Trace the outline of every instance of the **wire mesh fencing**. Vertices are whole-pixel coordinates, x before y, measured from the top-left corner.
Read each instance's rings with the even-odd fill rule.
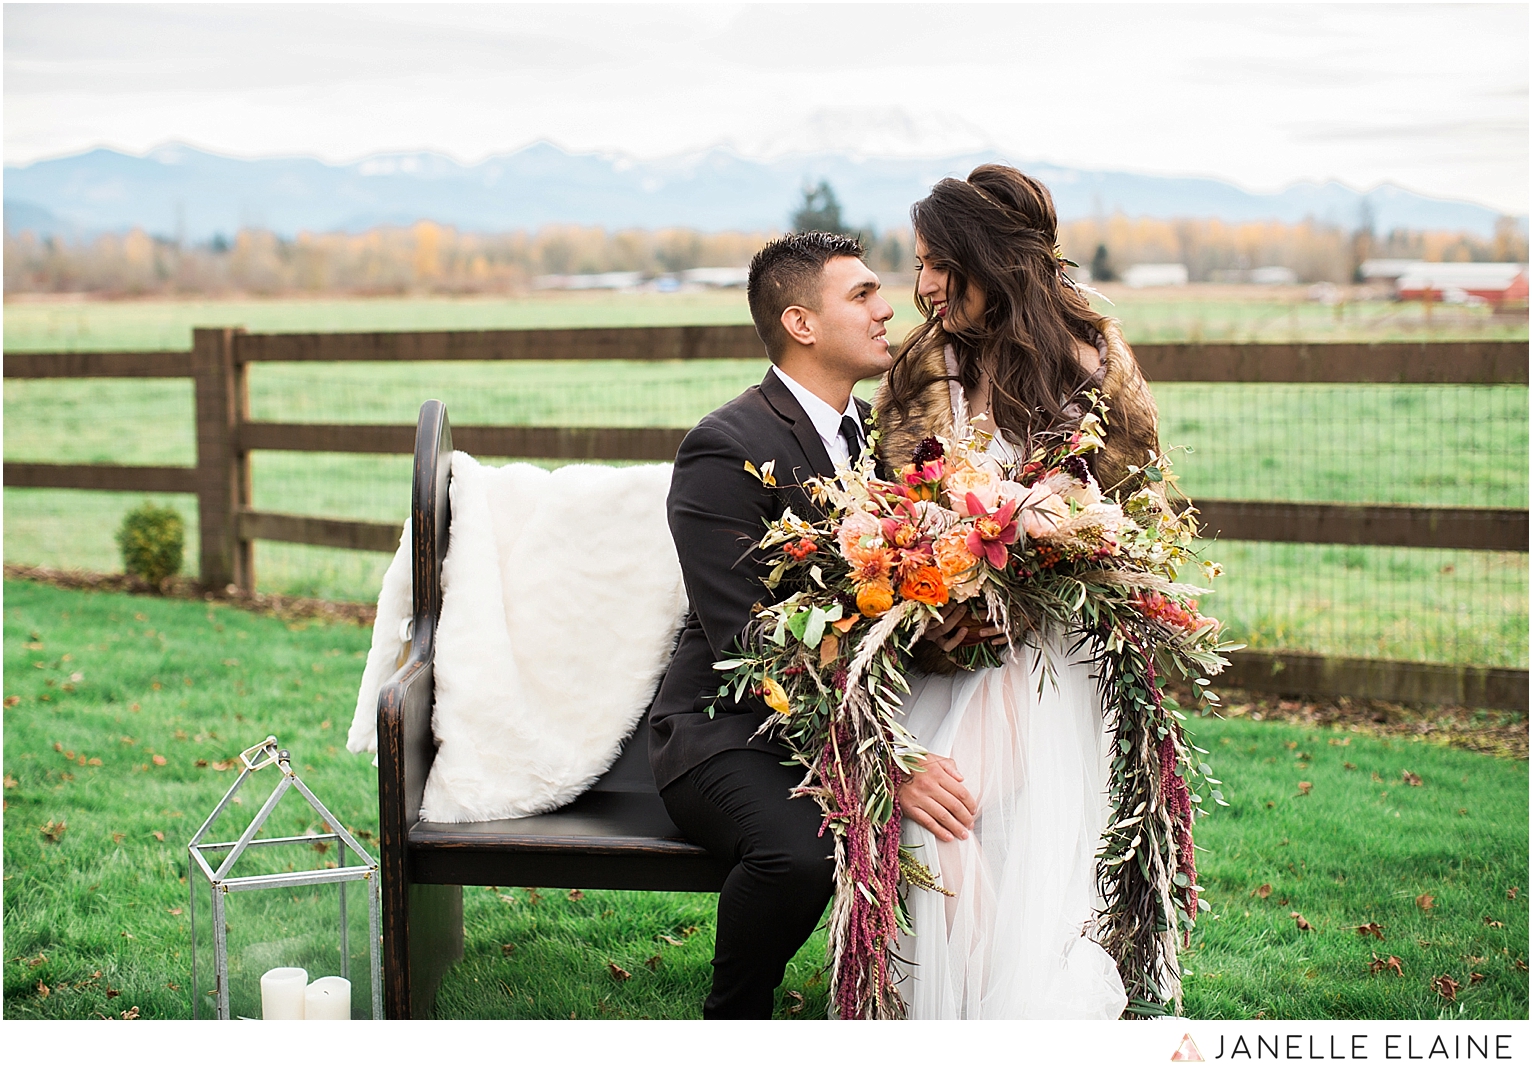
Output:
[[[1528,407],[1526,386],[1165,383],[1155,385],[1164,445],[1180,447],[1175,462],[1183,489],[1194,498],[1527,508]],[[1225,619],[1234,637],[1258,648],[1444,663],[1527,666],[1527,555],[1523,553],[1371,546],[1222,541],[1206,548],[1227,570],[1205,608]],[[764,359],[673,362],[273,363],[249,367],[250,417],[259,421],[408,425],[426,397],[443,399],[456,425],[687,426],[763,376]],[[190,464],[196,460],[190,381],[6,380],[5,450],[8,461]],[[409,456],[261,451],[251,456],[255,510],[398,522],[408,513]],[[111,532],[139,495],[9,487],[5,492],[7,561],[112,571],[121,568]],[[261,541],[256,552],[256,580],[265,591],[367,600],[376,594],[387,559],[382,554]],[[196,497],[166,496],[186,517],[189,536],[196,537]],[[185,557],[195,567],[194,542]]]

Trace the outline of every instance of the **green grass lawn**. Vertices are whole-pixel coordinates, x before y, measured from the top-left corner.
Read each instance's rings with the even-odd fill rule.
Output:
[[[743,289],[668,294],[591,292],[539,293],[525,296],[234,299],[222,300],[172,300],[10,299],[5,302],[5,351],[157,349],[187,349],[193,326],[241,325],[253,331],[322,331],[552,328],[556,327],[749,323]],[[1118,285],[1101,286],[1113,304],[1096,306],[1123,321],[1131,342],[1221,341],[1528,339],[1527,319],[1493,315],[1487,308],[1447,307],[1377,301],[1328,306],[1307,299],[1306,289],[1198,284],[1181,289],[1132,290]],[[900,337],[918,322],[909,276],[888,278],[884,292],[896,310],[890,329]]]
[[[234,778],[213,765],[273,733],[294,753],[297,771],[346,826],[376,847],[375,770],[343,747],[369,634],[355,626],[289,623],[216,604],[62,590],[8,581],[4,590],[5,740],[4,1014],[8,1018],[112,1018],[135,1006],[144,1017],[181,1018],[191,1014],[185,843]],[[1186,1012],[1193,1017],[1527,1017],[1527,764],[1432,744],[1245,720],[1194,722],[1232,805],[1198,825],[1200,879],[1213,908],[1186,957]],[[709,982],[714,905],[711,896],[501,887],[465,889],[467,956],[445,979],[437,1008],[443,1018],[696,1017]],[[778,1002],[781,1016],[823,1017],[822,933],[796,956]],[[275,959],[283,942],[236,939],[247,978]],[[272,824],[283,835],[314,827],[307,810],[287,799]],[[1464,986],[1452,1005],[1432,990],[1430,980],[1445,973]],[[1374,955],[1399,958],[1404,974],[1368,972]],[[246,786],[248,797],[262,797],[273,784],[266,770]],[[1375,922],[1385,939],[1358,937],[1354,927]],[[267,914],[247,917],[278,924],[280,900]],[[1312,926],[1300,932],[1293,910]]]

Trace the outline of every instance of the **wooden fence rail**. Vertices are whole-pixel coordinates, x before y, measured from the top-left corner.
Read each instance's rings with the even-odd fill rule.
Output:
[[[748,325],[479,331],[251,334],[232,328],[194,330],[192,351],[15,354],[4,357],[4,378],[191,378],[194,384],[197,460],[192,468],[5,462],[4,483],[9,486],[197,494],[199,506],[200,572],[205,585],[254,588],[253,542],[260,539],[391,553],[398,545],[401,525],[257,511],[251,506],[250,453],[261,450],[406,454],[413,450],[414,426],[283,423],[250,420],[247,368],[256,362],[327,362],[765,359],[754,329]],[[1275,344],[1140,344],[1134,350],[1150,381],[1465,384],[1528,385],[1528,344],[1496,341]],[[1528,510],[1198,499],[1204,528],[1222,539],[1443,548],[1519,552],[1528,550]],[[1527,671],[1247,652],[1234,675],[1250,687],[1399,698],[1472,699],[1481,705],[1527,707]],[[456,444],[474,455],[572,460],[671,460],[686,430],[671,428],[504,426],[454,426]]]

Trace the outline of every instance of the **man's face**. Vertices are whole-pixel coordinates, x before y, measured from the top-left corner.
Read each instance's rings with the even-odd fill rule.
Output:
[[[825,369],[854,380],[862,380],[885,373],[892,363],[884,324],[894,315],[893,307],[879,294],[880,280],[859,258],[838,257],[826,263],[821,277],[820,310],[813,312],[816,357]]]

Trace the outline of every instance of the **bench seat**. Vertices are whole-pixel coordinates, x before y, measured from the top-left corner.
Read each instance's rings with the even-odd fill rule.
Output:
[[[704,849],[684,839],[668,817],[658,794],[607,792],[588,792],[557,811],[531,817],[472,823],[416,823],[408,833],[412,882],[427,884],[487,884],[567,888],[672,891],[718,891],[728,871]]]
[[[434,823],[420,818],[425,787],[436,752],[431,722],[434,699],[435,634],[442,599],[441,566],[449,540],[451,433],[444,406],[434,399],[423,404],[417,429],[411,511],[413,628],[405,661],[378,693],[378,727],[380,846],[385,1014],[390,1018],[429,1017],[441,976],[464,955],[462,885],[488,886],[716,892],[730,869],[681,835],[667,814],[649,767],[647,718],[641,720],[616,761],[589,790],[559,810],[530,817],[470,823]]]

